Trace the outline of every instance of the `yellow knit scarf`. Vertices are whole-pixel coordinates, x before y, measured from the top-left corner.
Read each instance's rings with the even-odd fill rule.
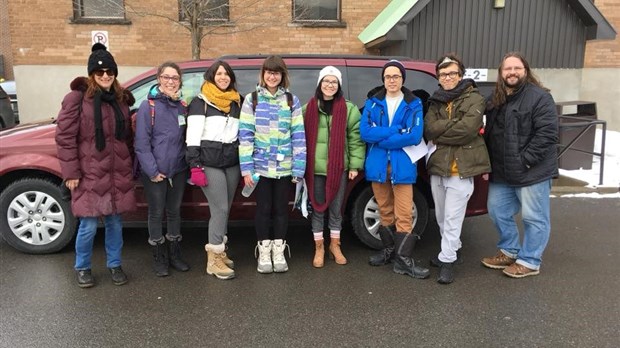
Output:
[[[214,105],[219,109],[225,113],[229,113],[231,108],[231,103],[233,102],[240,103],[240,96],[238,92],[234,90],[224,91],[220,90],[216,85],[210,82],[206,81],[204,82],[201,88],[201,93]]]

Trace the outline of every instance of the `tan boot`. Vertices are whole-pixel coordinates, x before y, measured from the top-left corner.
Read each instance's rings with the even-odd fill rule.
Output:
[[[317,268],[322,268],[324,265],[324,256],[325,252],[324,247],[324,242],[321,238],[321,240],[315,240],[315,253],[313,261],[313,266]]]
[[[338,264],[343,265],[347,264],[347,260],[342,253],[340,247],[340,238],[331,238],[329,249],[331,256],[335,261]]]
[[[234,269],[234,261],[229,258],[228,257],[226,252],[223,252],[223,256],[222,259],[225,264],[231,269]],[[224,235],[223,242],[225,246],[225,250],[229,249],[228,248],[227,243],[228,239],[226,235],[225,237]]]
[[[219,279],[231,279],[235,277],[234,271],[225,264],[223,260],[224,248],[224,244],[216,245],[208,244],[204,247],[207,252],[207,259],[206,272],[207,274],[216,276]]]

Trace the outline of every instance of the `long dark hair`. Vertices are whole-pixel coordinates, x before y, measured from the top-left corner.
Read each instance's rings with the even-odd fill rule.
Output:
[[[520,60],[524,66],[525,72],[525,79],[524,83],[530,83],[534,85],[549,91],[548,89],[543,86],[533,72],[532,72],[529,64],[522,54],[518,52],[510,52],[505,54],[498,69],[497,74],[497,78],[496,85],[491,101],[491,107],[495,108],[505,104],[507,95],[507,87],[502,76],[502,71],[504,63],[507,59],[512,57],[516,58]]]
[[[217,72],[220,66],[224,67],[224,68],[231,80],[229,85],[226,91],[232,90],[236,90],[236,78],[234,72],[231,67],[228,63],[222,60],[216,60],[207,70],[204,75],[205,81],[209,82],[217,86],[214,79]]]
[[[315,97],[317,100],[319,107],[325,111],[329,111],[330,112],[327,112],[331,114],[331,110],[325,110],[325,100],[323,94],[321,90],[321,84],[322,80],[320,81],[315,91]],[[333,100],[343,97],[343,93],[340,84],[338,84],[338,88],[337,92],[333,95]]]

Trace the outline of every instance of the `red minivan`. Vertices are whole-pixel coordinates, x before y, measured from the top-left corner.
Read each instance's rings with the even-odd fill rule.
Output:
[[[57,252],[70,243],[76,232],[76,218],[71,214],[69,202],[61,200],[59,188],[61,182],[60,167],[56,154],[54,121],[32,124],[25,124],[0,133],[0,233],[8,244],[23,252],[37,254]],[[326,65],[336,66],[342,72],[344,96],[362,108],[369,90],[381,84],[381,70],[388,58],[375,56],[284,55],[290,73],[291,91],[304,103],[309,100],[315,90],[319,71]],[[377,233],[379,218],[378,207],[369,184],[360,174],[354,181],[349,182],[346,192],[345,220],[351,227],[360,240],[371,248],[381,248],[381,243]],[[416,92],[423,100],[439,88],[434,73],[434,63],[416,61],[403,57],[401,61],[407,70],[406,87]],[[433,202],[424,163],[420,161],[418,181],[414,186],[414,231],[422,235],[427,226]],[[265,56],[223,56],[235,71],[238,89],[242,95],[250,93],[258,81],[259,71]],[[200,189],[188,185],[184,198],[182,212],[184,226],[200,224],[206,226],[209,216],[208,203]],[[214,60],[200,60],[180,63],[183,73],[183,95],[190,100],[200,89],[204,73]],[[136,99],[135,108],[145,99],[149,89],[155,82],[156,69],[152,69],[124,83],[125,87],[132,91]],[[480,176],[475,178],[475,191],[468,204],[467,216],[486,214],[487,180]],[[244,198],[241,194],[241,181],[231,211],[230,219],[236,221],[253,221],[255,203],[252,197]],[[146,226],[147,208],[141,184],[136,181],[138,208],[134,213],[124,215],[125,226]],[[305,220],[296,210],[291,212],[291,219]]]

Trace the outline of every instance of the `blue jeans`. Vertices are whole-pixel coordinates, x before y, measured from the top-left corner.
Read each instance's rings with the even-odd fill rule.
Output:
[[[517,259],[517,263],[531,269],[538,270],[542,261],[542,255],[549,239],[550,233],[550,199],[551,179],[539,183],[523,187],[512,187],[504,184],[490,183],[489,188],[487,205],[489,214],[499,234],[498,248],[509,257]],[[521,211],[524,229],[523,244],[520,243],[518,228],[514,216]]]
[[[80,217],[75,246],[76,253],[75,270],[82,270],[91,269],[91,262],[94,239],[96,234],[99,217]],[[120,214],[103,216],[105,229],[105,243],[107,266],[109,268],[117,267],[121,265],[121,253],[123,244],[122,233],[122,223]]]

